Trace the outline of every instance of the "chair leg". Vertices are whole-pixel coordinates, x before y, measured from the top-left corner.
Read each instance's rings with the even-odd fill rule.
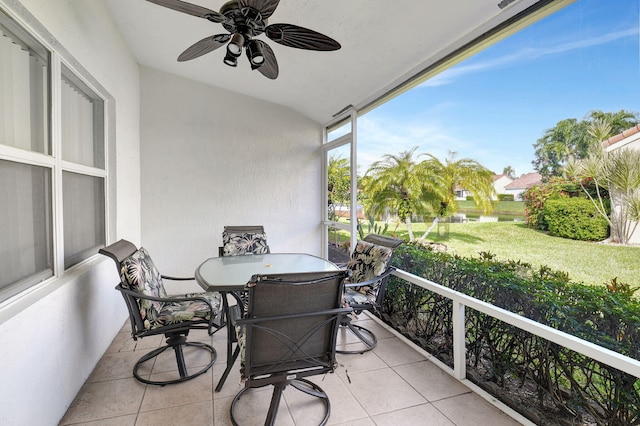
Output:
[[[133,374],[136,379],[142,383],[163,386],[169,384],[180,383],[202,375],[212,367],[216,360],[217,354],[214,348],[210,345],[200,342],[190,342],[186,341],[186,336],[180,335],[170,335],[167,340],[167,344],[148,353],[139,359],[134,366],[133,370]],[[141,377],[137,370],[146,362],[155,358],[169,348],[173,348],[175,353],[176,361],[180,377],[177,379],[162,381],[155,381]],[[183,351],[183,346],[195,347],[210,352],[211,362],[198,371],[192,374],[188,373]]]
[[[283,391],[286,386],[287,386],[287,382],[283,382],[281,383],[277,383],[273,385],[274,387],[270,404],[265,423],[265,425],[273,426],[274,425]]]
[[[322,388],[310,381],[305,379],[296,379],[291,381],[285,381],[278,383],[273,383],[274,388],[271,399],[266,419],[264,424],[270,426],[274,425],[282,395],[285,388],[289,384],[294,388],[307,394],[321,399],[325,406],[325,415],[318,426],[326,425],[330,416],[331,408],[329,398]],[[245,387],[235,396],[232,402],[230,410],[230,415],[231,421],[234,426],[238,426],[235,416],[235,408],[236,404],[247,391],[255,388],[249,387]]]
[[[337,353],[346,354],[361,354],[368,351],[372,350],[377,344],[377,339],[374,333],[367,329],[358,325],[353,324],[350,318],[347,318],[341,325],[351,332],[364,344],[365,348],[358,350],[336,350]]]

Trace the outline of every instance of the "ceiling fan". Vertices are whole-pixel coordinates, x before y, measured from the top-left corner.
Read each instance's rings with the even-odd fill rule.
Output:
[[[218,34],[207,37],[195,43],[179,55],[178,61],[185,61],[197,58],[227,44],[226,53],[224,63],[233,67],[237,67],[237,60],[241,55],[244,49],[251,65],[252,71],[256,69],[266,77],[272,79],[277,79],[279,72],[278,64],[273,51],[264,41],[254,38],[264,32],[269,39],[285,46],[308,50],[327,51],[337,50],[341,48],[340,43],[327,36],[312,30],[291,24],[278,23],[268,25],[268,19],[273,13],[279,4],[279,0],[232,0],[225,3],[218,12],[180,0],[146,0],[152,3],[194,16],[206,19],[215,23],[220,23],[230,34]]]

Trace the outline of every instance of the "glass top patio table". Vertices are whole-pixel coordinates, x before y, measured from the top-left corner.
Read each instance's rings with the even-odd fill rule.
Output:
[[[222,293],[223,309],[227,332],[227,365],[216,387],[216,392],[220,391],[240,351],[235,331],[230,318],[230,306],[226,294],[233,296],[240,307],[243,303],[238,292],[242,291],[254,274],[269,274],[292,273],[327,271],[336,271],[340,268],[329,261],[313,255],[301,253],[271,253],[209,258],[195,270],[195,278],[199,285],[206,291],[216,291]],[[236,344],[235,351],[232,347]]]
[[[197,269],[195,273],[196,280],[205,291],[242,291],[254,274],[271,274],[328,271],[340,269],[334,263],[313,255],[301,253],[270,253],[270,254],[230,256],[210,258],[203,262]]]

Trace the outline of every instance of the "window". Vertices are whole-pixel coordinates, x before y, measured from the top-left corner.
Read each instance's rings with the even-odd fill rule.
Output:
[[[5,15],[0,14],[0,303],[47,279],[59,275],[65,270],[93,255],[106,239],[106,214],[105,101],[81,74],[62,62],[63,58]]]
[[[105,162],[104,139],[104,102],[67,67],[63,65],[61,79],[61,153],[64,164],[62,175],[64,246],[64,264],[65,270],[95,253],[105,242],[105,199],[104,166]]]
[[[9,146],[45,154],[50,154],[49,133],[49,111],[48,107],[49,81],[49,53],[43,46],[6,17],[0,14],[0,84],[0,143]]]

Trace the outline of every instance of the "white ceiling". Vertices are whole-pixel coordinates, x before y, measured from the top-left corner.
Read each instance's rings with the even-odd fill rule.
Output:
[[[178,55],[193,43],[205,37],[226,32],[221,25],[141,0],[105,0],[123,36],[140,64],[191,79],[286,106],[298,111],[320,123],[329,122],[334,114],[349,104],[361,107],[451,51],[538,1],[534,0],[516,0],[504,9],[498,7],[499,0],[324,0],[320,1],[282,0],[268,23],[292,23],[327,35],[342,43],[339,51],[323,52],[294,49],[271,41],[264,34],[257,37],[269,43],[276,56],[281,73],[276,80],[267,79],[258,72],[252,72],[245,56],[239,58],[237,69],[223,65],[224,47],[189,62],[176,62]],[[227,0],[192,0],[189,2],[217,11]]]

